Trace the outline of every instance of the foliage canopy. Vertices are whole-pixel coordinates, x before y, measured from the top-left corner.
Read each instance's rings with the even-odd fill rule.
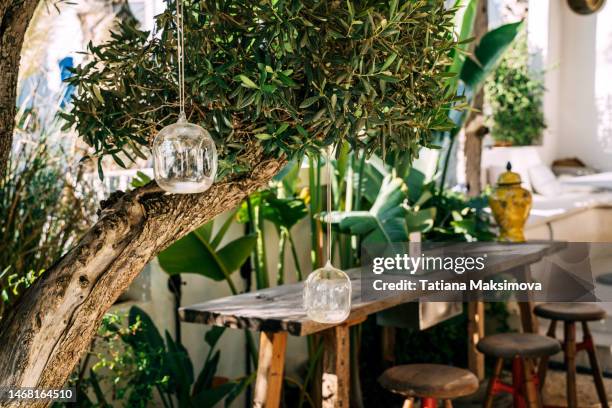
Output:
[[[433,131],[451,128],[446,112],[454,97],[448,89],[450,56],[456,44],[453,28],[454,10],[446,10],[443,0],[358,0],[339,1],[319,0],[213,0],[185,1],[186,109],[190,121],[202,125],[210,131],[218,146],[221,174],[248,170],[250,163],[241,162],[240,156],[247,143],[255,141],[263,146],[265,154],[275,157],[283,153],[290,157],[311,151],[339,140],[346,140],[355,148],[362,148],[371,153],[384,137],[386,145],[416,156],[419,148],[431,144]],[[157,131],[176,120],[178,111],[174,1],[158,16],[156,32],[151,33],[139,30],[133,21],[124,22],[109,42],[99,46],[89,45],[90,61],[76,68],[69,82],[78,88],[72,111],[62,115],[94,149],[96,156],[111,155],[119,165],[125,165],[125,159],[147,158],[143,151]]]
[[[522,34],[515,42],[498,66],[493,75],[486,83],[486,96],[492,110],[492,115],[488,118],[492,128],[492,135],[495,140],[502,142],[508,142],[514,145],[530,145],[538,142],[546,125],[542,104],[545,90],[541,73],[533,72],[529,66],[529,55],[527,47],[526,35]]]

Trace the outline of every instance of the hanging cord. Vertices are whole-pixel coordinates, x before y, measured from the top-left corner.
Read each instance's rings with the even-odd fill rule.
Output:
[[[177,35],[178,70],[179,101],[180,111],[179,119],[185,119],[185,90],[184,75],[185,77],[184,68],[184,31],[183,0],[176,0],[176,13]]]
[[[332,255],[331,235],[332,233],[331,229],[332,219],[331,215],[332,205],[332,167],[331,160],[333,152],[333,145],[329,145],[327,153],[327,201],[326,206],[327,238],[327,262],[331,265]]]

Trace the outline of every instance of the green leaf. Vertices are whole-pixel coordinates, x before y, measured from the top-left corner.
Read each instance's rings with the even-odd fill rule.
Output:
[[[309,107],[316,102],[322,97],[318,96],[314,96],[306,99],[299,105],[299,108],[304,109],[308,108]]]
[[[206,360],[202,369],[197,378],[193,388],[193,393],[196,395],[206,390],[211,388],[215,373],[217,371],[218,365],[220,358],[220,352],[216,351]]]
[[[408,175],[404,179],[407,185],[408,189],[408,195],[410,203],[416,202],[422,194],[425,179],[425,175],[421,172],[414,168],[410,168]]]
[[[212,241],[210,241],[210,245],[213,249],[217,249],[219,245],[225,236],[225,235],[234,221],[235,217],[236,211],[233,211],[227,218],[218,231]],[[210,238],[206,239],[209,240]]]
[[[215,253],[192,232],[177,241],[158,255],[158,259],[162,268],[170,275],[182,273],[196,273],[217,281],[221,281],[225,279],[223,268]]]
[[[211,329],[206,332],[205,337],[205,341],[211,349],[214,349],[218,341],[221,337],[225,331],[224,327],[213,326]]]
[[[90,369],[89,374],[89,380],[91,384],[98,403],[102,406],[110,406],[106,400],[98,379],[93,369]]]
[[[290,229],[302,219],[308,215],[308,211],[305,204],[301,199],[287,198],[278,198],[271,194],[265,197],[265,204],[262,210],[263,217],[273,223],[278,227],[283,227]]]
[[[163,339],[149,315],[137,306],[132,306],[129,311],[128,321],[130,326],[138,326],[138,328],[135,332],[123,337],[126,342],[137,349],[144,344],[148,345],[152,350],[157,351],[165,349]]]
[[[260,140],[268,140],[272,138],[273,136],[271,134],[265,133],[258,133],[260,134],[256,134],[255,137]]]
[[[468,41],[472,36],[473,28],[478,6],[479,0],[457,0],[455,7],[457,8],[462,7],[465,3],[465,7],[462,20],[460,27],[459,34],[457,39],[459,44],[456,49],[452,51],[452,63],[448,71],[457,75],[450,83],[448,94],[453,96],[456,92],[460,73],[465,60],[465,53],[467,52],[469,45]],[[459,17],[459,12],[455,14]],[[458,26],[457,21],[454,26]]]
[[[435,220],[436,214],[436,210],[435,206],[430,208],[424,209],[417,211],[411,211],[407,212],[406,217],[406,225],[409,233],[416,232],[426,232],[433,228]]]
[[[392,175],[388,175],[383,180],[377,197],[369,211],[359,211],[337,212],[332,213],[332,218],[342,231],[356,235],[365,236],[363,243],[379,243],[404,242],[408,240],[408,231],[404,222],[405,210],[401,205],[406,198],[407,188],[402,179]]]
[[[390,65],[394,62],[397,57],[397,54],[395,53],[391,53],[393,54],[389,55],[382,66],[379,70],[381,71],[385,71],[386,69],[390,67]]]
[[[522,25],[522,21],[517,23],[505,24],[485,34],[476,48],[474,54],[475,59],[471,58],[466,59],[461,71],[460,78],[473,93],[477,91],[483,83],[487,76],[492,73],[498,63],[506,50],[515,39]]]
[[[103,104],[104,102],[104,100],[101,94],[100,89],[100,88],[94,85],[93,87],[92,85],[92,90],[96,98],[99,102]]]
[[[248,258],[255,247],[257,239],[255,234],[243,236],[229,243],[218,251],[218,257],[223,264],[226,270],[230,273],[239,269]]]
[[[275,92],[277,88],[277,86],[276,85],[268,84],[263,84],[261,88],[265,93],[269,93],[270,94]]]
[[[239,79],[242,81],[243,85],[244,86],[248,88],[257,89],[259,88],[256,83],[246,76],[247,75],[239,75]]]
[[[185,348],[179,343],[175,342],[166,330],[165,335],[167,353],[163,359],[163,367],[170,377],[175,388],[175,391],[179,400],[189,401],[190,388],[194,381],[193,365]]]
[[[389,75],[384,74],[380,74],[379,73],[378,78],[386,82],[388,82],[395,83],[400,81],[400,79]]]

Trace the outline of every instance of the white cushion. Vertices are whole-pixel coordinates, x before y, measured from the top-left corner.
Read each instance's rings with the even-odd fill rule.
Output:
[[[534,191],[544,196],[553,196],[561,194],[563,191],[561,185],[550,168],[543,164],[539,164],[529,168],[529,178]]]

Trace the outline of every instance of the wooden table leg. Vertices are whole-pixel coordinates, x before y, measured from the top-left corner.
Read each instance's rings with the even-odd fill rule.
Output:
[[[524,333],[538,333],[539,326],[536,317],[533,313],[534,303],[529,301],[530,302],[518,302],[520,312],[522,329]]]
[[[395,327],[382,327],[381,351],[383,363],[384,367],[387,368],[393,366],[395,362],[395,351],[396,329]]]
[[[484,355],[477,350],[476,345],[484,336],[484,321],[485,317],[484,308],[484,302],[480,301],[470,301],[468,304],[468,368],[476,375],[478,379],[482,381],[485,376],[485,362]]]
[[[253,406],[257,408],[276,408],[280,407],[284,367],[287,336],[287,332],[270,333],[272,332],[261,332],[260,339],[258,365]]]
[[[349,329],[348,325],[340,325],[326,330],[322,333],[324,346],[323,355],[322,399],[322,407],[325,408],[349,408],[350,362],[350,346]]]
[[[538,333],[539,327],[537,318],[533,312],[534,306],[534,302],[532,299],[532,294],[530,291],[527,295],[528,300],[518,303],[520,311],[522,328],[524,333]],[[521,271],[517,275],[517,280],[525,282],[532,282],[531,271],[530,266],[524,266]]]
[[[577,398],[576,379],[576,340],[575,322],[564,322],[564,331],[565,353],[567,399],[568,408],[577,408],[578,406]]]

